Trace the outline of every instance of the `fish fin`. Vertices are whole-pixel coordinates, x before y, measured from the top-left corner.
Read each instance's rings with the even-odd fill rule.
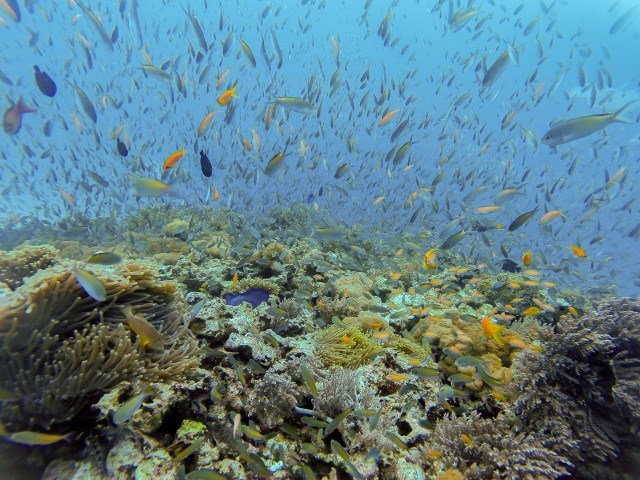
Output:
[[[635,121],[627,119],[620,117],[621,114],[631,105],[640,101],[640,100],[633,100],[624,105],[613,114],[613,120],[618,123],[635,123]]]
[[[16,107],[19,113],[31,113],[37,111],[35,110],[25,106],[23,102],[22,98],[19,98],[18,103]]]

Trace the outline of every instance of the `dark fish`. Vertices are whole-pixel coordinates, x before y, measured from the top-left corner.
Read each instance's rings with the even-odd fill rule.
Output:
[[[22,115],[25,113],[35,112],[36,110],[28,108],[23,104],[22,99],[19,99],[17,105],[14,106],[6,110],[3,120],[3,127],[5,132],[10,135],[14,135],[20,130],[22,122]]]
[[[202,149],[200,152],[200,162],[203,175],[208,178],[212,176],[212,165],[206,154]]]
[[[513,261],[507,258],[502,261],[502,270],[507,272],[516,273],[521,271],[521,268]]]
[[[523,226],[527,221],[531,219],[538,209],[538,206],[534,210],[524,213],[517,217],[509,226],[507,232],[512,232]]]
[[[117,148],[118,152],[122,157],[126,157],[128,154],[128,150],[124,142],[122,142],[118,137],[117,142]]]
[[[45,95],[49,97],[54,97],[57,91],[57,87],[55,83],[48,74],[40,70],[40,68],[36,65],[33,66],[35,73],[35,80],[40,91]]]

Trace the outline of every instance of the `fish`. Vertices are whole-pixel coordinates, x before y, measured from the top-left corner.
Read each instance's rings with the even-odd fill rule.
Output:
[[[216,112],[217,111],[211,111],[208,115],[207,114],[203,120],[202,120],[197,129],[198,136],[202,136],[208,129]]]
[[[502,338],[502,330],[504,330],[505,326],[496,324],[492,322],[490,317],[485,317],[480,321],[482,329],[485,336],[492,339],[496,341],[499,346],[503,346],[504,342]]]
[[[567,143],[586,137],[603,129],[615,123],[634,123],[619,116],[632,104],[639,102],[637,100],[633,100],[623,106],[614,113],[610,113],[590,115],[565,120],[554,123],[548,131],[542,136],[542,142],[552,147]]]
[[[307,365],[305,364],[301,364],[301,373],[306,386],[312,394],[316,400],[318,397],[318,392],[316,384]]]
[[[560,210],[554,210],[546,213],[540,218],[539,223],[543,225],[548,223],[553,220],[561,216],[565,217],[564,216]]]
[[[153,350],[163,350],[164,338],[154,325],[149,322],[141,315],[135,315],[130,304],[122,308],[123,313],[131,330],[137,335],[143,348],[148,347]]]
[[[128,421],[140,408],[145,399],[153,395],[147,392],[143,386],[141,393],[137,394],[126,401],[114,412],[112,419],[113,423],[118,426]]]
[[[437,267],[437,254],[438,248],[432,248],[425,253],[423,257],[423,261],[422,266],[425,269],[435,270]]]
[[[114,265],[120,263],[123,258],[112,252],[95,252],[87,261],[87,263],[105,265]]]
[[[220,106],[227,106],[233,97],[234,98],[239,98],[239,97],[236,92],[237,86],[239,85],[235,85],[233,88],[225,90],[219,97],[217,101]]]
[[[7,437],[11,442],[31,446],[38,446],[49,445],[63,440],[67,440],[74,434],[70,433],[65,435],[53,434],[31,431],[20,431],[12,433]]]
[[[13,135],[17,134],[21,128],[22,124],[22,115],[26,113],[31,113],[37,111],[25,106],[20,97],[17,104],[6,110],[3,119],[3,127],[6,134]]]
[[[271,176],[282,167],[282,163],[287,153],[283,152],[278,152],[272,156],[265,167],[264,171],[265,175]]]
[[[169,155],[163,164],[163,171],[166,171],[165,172],[169,169],[174,167],[177,163],[184,155],[186,153],[186,149],[182,147],[182,149],[175,152]]]
[[[277,97],[274,99],[274,103],[288,110],[306,115],[310,115],[316,113],[316,107],[311,103],[301,98],[291,97]]]
[[[587,256],[586,250],[577,245],[572,245],[571,244],[570,249],[574,255],[578,258],[586,258]]]
[[[14,22],[19,23],[21,20],[21,14],[17,0],[0,0],[0,6]]]
[[[503,72],[507,65],[507,62],[509,58],[509,54],[508,50],[501,54],[487,70],[483,78],[482,83],[483,87],[487,87],[493,84]]]
[[[77,5],[84,11],[86,15],[89,19],[92,25],[99,35],[101,39],[110,51],[113,51],[114,49],[112,41],[112,37],[108,34],[101,20],[87,7],[83,4],[81,0],[74,0]]]
[[[256,66],[256,60],[254,55],[251,49],[247,43],[244,40],[240,39],[240,41],[242,48],[244,52],[251,64],[254,69]]]
[[[524,213],[518,216],[509,226],[507,230],[509,233],[514,231],[520,228],[535,215],[539,207],[534,208],[536,209]]]
[[[466,235],[468,231],[464,230],[461,230],[447,238],[439,247],[440,250],[447,250],[452,248],[459,244]]]
[[[54,97],[57,91],[57,87],[56,84],[46,72],[41,71],[37,65],[33,65],[35,80],[40,92],[49,97]]]
[[[186,9],[183,6],[183,10],[188,17],[193,29],[199,44],[202,50],[206,52],[208,51],[208,45],[202,29],[196,17]]]
[[[196,469],[198,470],[193,470],[187,473],[184,477],[185,480],[228,480],[228,477],[219,473],[214,470],[210,469]]]
[[[183,461],[186,458],[200,449],[203,444],[205,440],[205,437],[200,437],[195,439],[192,443],[180,451],[176,453],[172,460],[179,462]]]
[[[132,178],[131,181],[134,191],[137,196],[149,198],[156,198],[173,191],[172,185],[166,184],[151,178]]]
[[[204,176],[208,178],[212,177],[212,165],[206,153],[202,150],[200,150],[200,160],[201,170]]]
[[[117,141],[117,148],[118,154],[122,156],[123,157],[127,157],[127,156],[129,152],[125,143],[123,142],[118,138]]]
[[[76,96],[84,113],[92,120],[94,124],[97,123],[97,113],[93,104],[89,98],[81,88],[75,85]]]
[[[73,272],[79,284],[90,297],[97,301],[102,302],[107,299],[107,293],[105,288],[101,281],[90,272],[86,270],[78,268],[75,265]]]
[[[522,257],[522,261],[523,265],[527,267],[530,266],[531,260],[531,253],[532,252],[528,251],[524,253]]]
[[[395,115],[399,112],[399,109],[395,109],[391,111],[384,115],[378,124],[379,128],[385,125],[390,122]]]

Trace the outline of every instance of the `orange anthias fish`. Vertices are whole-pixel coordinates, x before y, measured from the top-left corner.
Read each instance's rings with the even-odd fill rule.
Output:
[[[163,165],[163,170],[166,171],[171,168],[173,168],[186,152],[186,149],[183,148],[183,149],[175,152],[170,155],[165,161]]]
[[[236,93],[237,84],[232,88],[227,90],[220,95],[217,101],[220,106],[225,106],[229,103],[232,98],[238,98],[238,95]]]
[[[581,258],[586,258],[587,254],[585,250],[581,247],[576,245],[571,245],[570,248],[572,252],[576,257]]]
[[[522,261],[523,265],[527,267],[530,266],[531,260],[531,253],[532,252],[528,251],[522,256]]]
[[[482,330],[486,337],[494,339],[499,346],[504,346],[504,343],[501,332],[506,326],[493,323],[489,317],[484,317],[481,321]]]
[[[23,104],[22,99],[19,99],[17,105],[14,106],[6,110],[3,120],[3,127],[5,132],[10,135],[14,135],[20,130],[22,123],[22,114],[27,113],[35,112],[35,110],[27,107]]]

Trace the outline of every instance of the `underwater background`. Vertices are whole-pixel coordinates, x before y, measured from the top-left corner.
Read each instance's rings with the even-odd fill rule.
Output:
[[[0,467],[4,478],[307,478],[435,478],[637,478],[640,467],[640,279],[636,258],[640,240],[638,148],[640,144],[640,5],[633,0],[597,1],[318,0],[278,1],[0,0],[0,83],[4,93],[0,188]]]

